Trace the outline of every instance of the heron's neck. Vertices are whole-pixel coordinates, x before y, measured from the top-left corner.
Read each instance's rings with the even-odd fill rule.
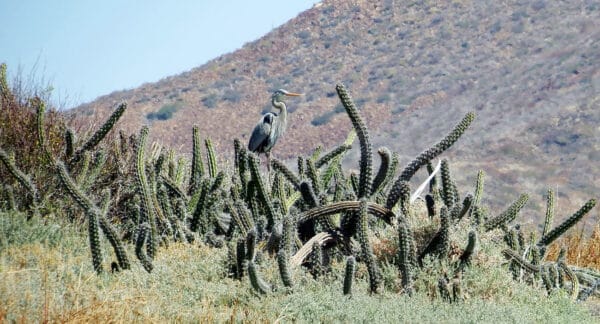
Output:
[[[287,108],[284,102],[275,100],[272,100],[272,104],[275,108],[279,110],[279,114],[280,120],[284,127],[286,126],[287,122]]]

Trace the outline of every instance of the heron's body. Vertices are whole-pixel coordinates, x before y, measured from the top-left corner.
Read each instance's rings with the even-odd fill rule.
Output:
[[[266,113],[260,120],[254,129],[250,138],[248,146],[248,150],[257,153],[265,153],[269,159],[270,152],[280,137],[282,136],[286,129],[287,125],[287,109],[286,105],[282,100],[284,96],[297,96],[300,94],[293,93],[280,89],[275,92],[272,96],[272,105],[279,111]]]

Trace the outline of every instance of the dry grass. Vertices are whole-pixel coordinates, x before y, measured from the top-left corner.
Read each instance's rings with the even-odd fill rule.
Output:
[[[597,224],[590,235],[586,235],[583,230],[580,230],[565,236],[557,242],[551,245],[548,250],[547,259],[552,260],[556,259],[562,248],[566,248],[566,255],[567,263],[570,264],[582,267],[589,267],[600,271],[600,225]]]

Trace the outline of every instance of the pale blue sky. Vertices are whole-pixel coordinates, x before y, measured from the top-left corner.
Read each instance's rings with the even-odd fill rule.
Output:
[[[201,65],[211,59],[239,48],[245,43],[258,38],[312,6],[318,0],[296,0],[292,1],[260,0],[254,1],[232,0],[207,1],[197,0],[166,1],[68,0],[55,1],[41,0],[1,0],[0,5],[0,61],[8,64],[9,75],[14,75],[19,68],[27,76],[35,67],[35,76],[51,83],[54,88],[52,100],[56,102],[66,101],[67,108],[90,100],[113,91],[133,88],[145,82],[153,82],[167,76],[177,74]]]

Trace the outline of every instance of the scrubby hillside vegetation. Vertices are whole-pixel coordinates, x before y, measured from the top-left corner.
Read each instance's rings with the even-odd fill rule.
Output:
[[[478,120],[460,146],[448,151],[448,157],[453,159],[457,183],[467,186],[478,169],[486,169],[490,205],[499,211],[515,190],[531,192],[530,203],[536,210],[526,215],[534,224],[541,221],[536,215],[543,213],[546,186],[555,188],[562,214],[575,209],[600,190],[600,166],[589,162],[599,160],[600,88],[600,7],[596,1],[404,1],[390,0],[368,1],[325,0],[259,39],[187,72],[99,98],[77,110],[77,114],[101,122],[122,101],[128,101],[130,111],[119,126],[130,132],[137,132],[143,124],[151,125],[150,139],[191,152],[189,129],[196,123],[201,134],[209,134],[222,158],[231,158],[230,145],[232,138],[247,139],[262,111],[270,109],[269,94],[279,88],[307,94],[291,104],[290,130],[273,153],[280,159],[290,161],[301,155],[308,155],[316,146],[332,147],[342,142],[350,124],[332,86],[341,81],[354,91],[356,104],[370,129],[373,143],[398,152],[401,164],[407,163],[444,130],[449,120],[457,120],[469,111],[477,111]]]
[[[115,127],[129,112],[127,103],[121,103],[101,125],[89,132],[75,131],[71,121],[49,107],[38,97],[19,97],[6,80],[4,64],[0,70],[0,171],[2,202],[0,206],[0,318],[7,321],[241,321],[489,321],[500,317],[509,321],[592,322],[600,279],[598,258],[593,249],[599,244],[597,232],[591,237],[573,235],[564,240],[559,239],[595,208],[596,200],[591,198],[563,220],[555,221],[555,193],[548,189],[541,230],[522,227],[520,214],[532,194],[515,194],[500,213],[488,208],[484,169],[473,175],[474,183],[466,188],[459,187],[445,151],[468,136],[478,117],[472,111],[451,121],[412,162],[400,164],[397,153],[385,147],[375,148],[366,123],[344,84],[331,85],[350,122],[345,140],[298,157],[296,169],[272,158],[269,173],[259,157],[248,151],[239,139],[231,140],[232,163],[223,162],[210,137],[202,137],[198,127],[190,128],[191,160],[170,148],[148,140],[151,129],[143,125],[136,133],[115,132]],[[342,158],[352,151],[358,152],[351,169],[341,165]],[[415,181],[414,175],[421,174],[427,182]]]

